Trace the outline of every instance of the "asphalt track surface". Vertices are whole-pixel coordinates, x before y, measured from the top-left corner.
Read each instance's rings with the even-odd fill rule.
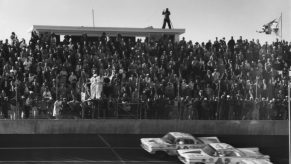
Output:
[[[120,164],[152,164],[156,163],[179,164],[179,160],[175,157],[167,157],[163,159],[160,159],[147,153],[139,147],[140,143],[139,139],[143,137],[159,137],[162,135],[132,135],[94,134],[73,134],[51,135],[44,134],[42,135],[0,135],[0,163],[14,164],[19,163],[40,163],[75,163]],[[220,141],[228,143],[236,147],[259,147],[261,152],[271,156],[271,161],[276,164],[289,164],[288,159],[288,136],[219,136]],[[206,136],[204,135],[195,135],[198,136]]]

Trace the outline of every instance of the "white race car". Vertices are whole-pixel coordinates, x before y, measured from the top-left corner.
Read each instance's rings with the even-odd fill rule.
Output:
[[[186,133],[176,132],[169,132],[169,133],[165,135],[161,138],[141,138],[141,147],[149,153],[152,154],[156,154],[162,157],[166,154],[171,155],[177,155],[177,150],[180,149],[201,148],[205,146],[206,144],[211,143],[218,143],[220,142],[218,138],[216,137],[194,137],[191,135]]]
[[[270,156],[261,154],[258,148],[235,148],[225,143],[211,143],[206,146],[200,149],[196,149],[178,150],[178,156],[179,160],[185,164],[272,164],[272,162],[270,162]]]

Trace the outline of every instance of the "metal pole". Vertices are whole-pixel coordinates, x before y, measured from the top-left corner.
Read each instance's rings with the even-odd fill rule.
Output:
[[[281,11],[281,42],[283,38],[283,15]]]
[[[56,88],[56,94],[55,99],[56,97],[55,102],[59,100],[58,95],[58,75],[56,72],[55,86],[56,86],[55,90]],[[60,111],[59,110],[58,114],[56,114],[56,120],[59,116],[58,115],[60,115]],[[46,114],[48,113],[47,111]],[[42,114],[43,116],[43,113]],[[52,114],[53,116],[53,113]],[[46,117],[46,116],[45,115],[45,117]]]
[[[95,27],[94,14],[94,9],[92,9],[92,15],[93,23],[93,27]]]
[[[256,98],[257,100],[257,96],[258,84],[258,78],[256,78]]]
[[[56,101],[58,98],[58,75],[56,73],[56,78],[55,82],[56,88]]]
[[[172,29],[174,29],[171,19],[170,21],[169,19]]]
[[[181,76],[180,69],[179,67],[179,73],[178,84],[177,82],[178,86],[177,85],[178,89],[177,87],[178,91],[178,96],[177,94],[178,100],[178,104],[176,105],[178,105],[179,119],[180,121],[181,117],[181,113],[182,115],[181,110],[181,104],[180,89],[180,80]]]
[[[18,91],[17,93],[18,87],[16,82],[16,110],[17,114],[16,115],[17,119],[19,119],[18,114],[19,116],[19,108],[18,101],[17,96],[18,98]],[[13,120],[15,120],[15,116],[14,116]],[[14,115],[16,114],[12,114]]]
[[[218,95],[217,108],[216,115],[217,113],[216,118],[216,120],[219,120],[220,118],[220,107],[219,109],[220,105],[219,103],[220,101],[220,92],[221,86],[221,82],[219,79],[219,84],[218,88],[219,86],[218,91]]]
[[[177,120],[176,118],[176,123],[175,130],[178,131],[179,131],[179,127],[181,126],[179,126],[181,117],[180,106],[180,87],[179,89],[180,83],[180,74],[181,76],[180,69],[180,65],[179,68],[179,75],[177,85],[178,88],[177,89],[178,94],[177,92],[178,101],[177,99],[178,116],[179,115]]]
[[[140,100],[139,96],[140,92],[140,83],[139,79],[140,81],[138,74],[137,75],[137,84],[138,82],[137,86],[138,90],[137,93],[138,91],[137,95],[138,93],[137,98],[138,102],[137,103],[139,104],[137,105],[140,119],[142,119],[142,108],[140,106]]]
[[[291,125],[290,120],[291,116],[290,118],[291,114],[290,113],[290,92],[291,86],[290,88],[291,83],[289,79],[288,84],[288,119],[289,127],[288,125],[289,129],[288,127],[289,137],[289,162],[291,159],[291,151],[290,147],[291,149],[290,144],[291,144],[290,131]],[[291,71],[289,71],[289,76],[290,78]]]

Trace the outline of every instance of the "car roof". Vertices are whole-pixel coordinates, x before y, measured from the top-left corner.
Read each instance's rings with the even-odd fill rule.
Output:
[[[195,139],[191,134],[179,132],[169,132],[169,135],[170,133],[173,137],[178,138],[184,138]]]
[[[209,145],[216,150],[224,150],[229,149],[233,149],[235,148],[230,145],[225,143],[210,143]]]

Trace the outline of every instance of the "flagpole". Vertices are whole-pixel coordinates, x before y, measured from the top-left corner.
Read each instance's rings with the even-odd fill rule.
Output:
[[[281,11],[281,39],[283,39],[283,33],[282,31],[283,27],[283,23],[282,25],[283,21],[283,15]]]
[[[291,159],[291,145],[290,147],[291,143],[291,139],[290,137],[291,133],[290,135],[291,123],[290,123],[291,121],[290,119],[291,117],[290,111],[291,113],[290,106],[291,105],[290,102],[291,104],[290,100],[291,102],[290,97],[290,92],[291,86],[290,88],[291,82],[289,79],[288,84],[288,119],[289,127],[288,125],[289,138],[289,142],[288,140],[289,144],[289,163]],[[290,78],[290,74],[291,74],[289,70],[289,76]]]
[[[94,9],[92,9],[92,15],[93,23],[93,27],[95,27],[94,14]]]

